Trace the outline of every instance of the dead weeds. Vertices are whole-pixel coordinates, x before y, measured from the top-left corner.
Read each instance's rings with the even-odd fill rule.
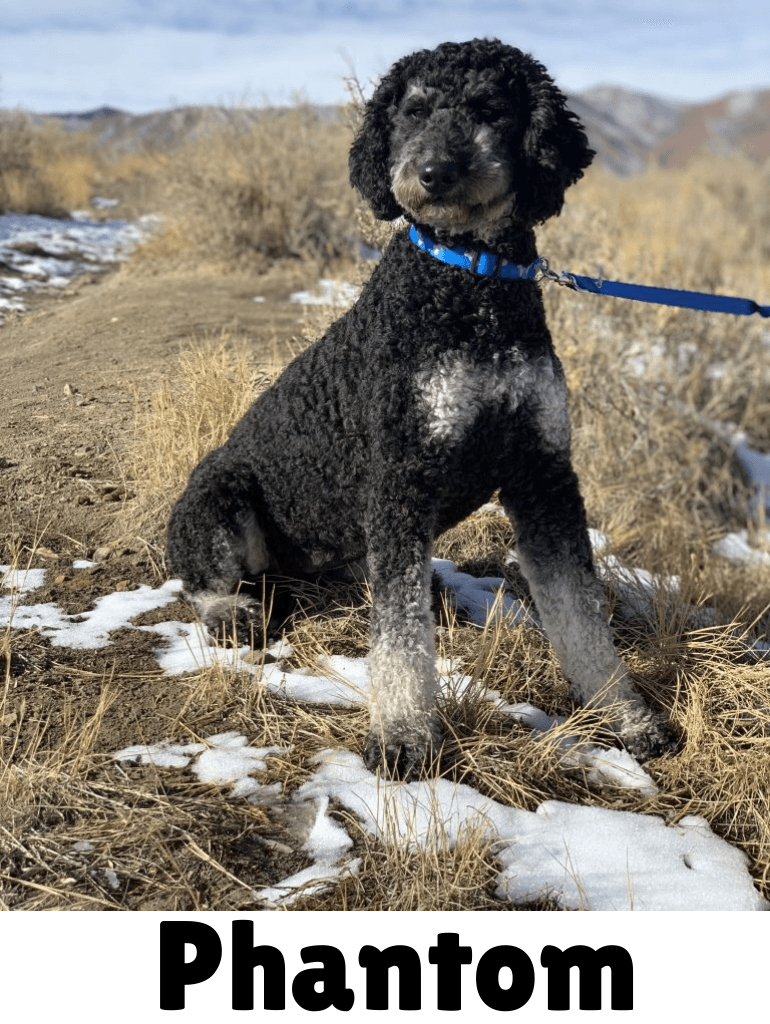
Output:
[[[439,771],[505,804],[531,809],[548,798],[646,812],[674,821],[700,814],[718,834],[747,853],[756,885],[770,898],[770,675],[746,653],[748,642],[768,638],[770,591],[766,572],[732,568],[713,554],[713,541],[746,521],[748,492],[736,470],[729,432],[742,428],[757,447],[770,446],[766,342],[761,324],[567,294],[546,288],[551,327],[571,385],[574,453],[590,519],[625,565],[676,578],[638,614],[630,614],[619,589],[609,586],[619,644],[640,686],[669,718],[680,739],[680,751],[648,766],[660,792],[654,797],[594,788],[579,770],[566,770],[555,735],[543,742],[485,698],[482,689],[493,689],[508,703],[526,702],[570,718],[569,731],[597,738],[602,723],[575,710],[548,643],[536,629],[492,621],[484,630],[463,621],[445,601],[436,630],[440,657],[473,681],[462,697],[449,695],[441,711],[448,734]],[[160,638],[126,627],[100,652],[55,648],[36,631],[8,629],[0,639],[0,798],[0,896],[6,909],[258,910],[252,894],[306,865],[302,829],[284,813],[292,794],[313,772],[313,757],[327,747],[360,750],[368,726],[365,710],[304,705],[265,691],[250,674],[217,668],[177,677],[163,676],[153,657]],[[541,249],[557,266],[593,274],[599,261],[613,278],[762,296],[770,291],[758,220],[768,216],[762,169],[715,162],[623,183],[592,171],[559,219],[542,230]],[[58,556],[68,551],[53,502],[43,530],[5,546],[17,564],[49,564],[49,589],[38,594],[80,614],[111,588],[159,582],[163,575],[162,538],[168,511],[194,464],[226,434],[284,360],[259,360],[233,330],[187,354],[150,398],[138,394],[136,443],[119,453],[122,476],[132,491],[109,526],[116,550],[103,566],[79,576]],[[346,813],[334,812],[353,838],[360,868],[294,904],[297,909],[512,909],[494,897],[495,850],[471,831],[451,848],[437,823],[433,841],[417,851],[369,835]],[[287,752],[269,761],[265,780],[281,784],[273,805],[258,806],[196,781],[186,770],[120,765],[111,756],[123,746],[166,739],[188,743],[228,730]],[[293,666],[311,668],[329,654],[366,655],[369,601],[366,588],[329,579],[313,583],[282,580]],[[435,552],[476,575],[501,577],[514,595],[527,600],[526,586],[509,556],[514,542],[508,521],[491,505],[440,539]],[[191,216],[190,195],[217,195],[205,160],[190,150],[186,174],[200,179],[181,206]],[[238,175],[231,164],[226,175],[230,206],[243,219]],[[325,309],[295,339],[302,348],[334,313]],[[318,239],[333,233],[296,209],[277,225],[314,223]],[[316,126],[302,122],[311,146]],[[334,178],[322,167],[323,191]],[[238,152],[253,154],[253,139]]]

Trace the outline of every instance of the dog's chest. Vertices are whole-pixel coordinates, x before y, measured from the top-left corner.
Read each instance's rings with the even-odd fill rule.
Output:
[[[527,400],[537,398],[548,378],[553,376],[548,361],[526,359],[519,349],[514,347],[494,354],[486,361],[478,361],[466,353],[447,352],[417,372],[415,379],[417,399],[426,417],[429,437],[436,442],[451,443],[460,441],[471,431],[483,412],[512,414]]]

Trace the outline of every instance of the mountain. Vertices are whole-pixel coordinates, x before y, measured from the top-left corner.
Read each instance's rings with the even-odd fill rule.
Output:
[[[212,128],[234,126],[248,129],[262,115],[262,107],[184,106],[139,115],[109,107],[101,107],[84,112],[43,115],[28,115],[35,124],[53,119],[66,131],[91,131],[99,145],[107,145],[120,152],[130,152],[140,149],[166,150],[187,141]],[[323,118],[340,117],[339,107],[319,106],[313,109]],[[0,110],[0,118],[6,112]]]
[[[655,159],[664,166],[683,166],[693,154],[704,148],[716,153],[729,153],[739,151],[758,161],[763,161],[770,157],[770,90],[751,90],[731,93],[710,103],[693,106],[683,111],[676,131],[661,138],[654,150]]]
[[[600,161],[620,175],[639,173],[651,162],[665,167],[680,167],[700,151],[724,154],[739,152],[761,162],[770,156],[770,89],[734,92],[705,103],[686,103],[610,85],[602,85],[568,95],[569,105],[581,118]],[[35,123],[53,119],[67,130],[90,130],[99,142],[124,152],[142,148],[169,149],[214,127],[232,125],[247,128],[261,117],[261,108],[206,106],[187,106],[137,115],[106,106],[84,112],[29,116]],[[336,118],[343,116],[338,107],[315,107],[321,117]],[[0,109],[0,119],[11,114]]]
[[[618,174],[639,173],[650,161],[665,167],[681,167],[700,151],[724,154],[740,152],[761,162],[770,156],[770,89],[735,92],[707,103],[695,104],[669,100],[650,94],[635,92],[616,86],[604,85],[569,95],[569,104],[581,118],[600,160]]]

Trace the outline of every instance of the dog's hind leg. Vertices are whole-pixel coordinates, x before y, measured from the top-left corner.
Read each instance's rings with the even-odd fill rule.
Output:
[[[192,476],[186,490],[173,509],[169,523],[167,539],[167,560],[171,572],[182,579],[185,592],[204,624],[214,635],[233,634],[241,642],[261,642],[265,627],[263,606],[257,585],[270,563],[267,544],[242,475],[230,474],[226,478],[214,471],[216,463],[204,460]]]
[[[519,564],[528,581],[537,609],[575,696],[584,705],[607,709],[610,725],[631,752],[642,759],[656,756],[671,746],[671,737],[662,721],[633,689],[613,642],[603,589],[594,572],[584,510],[576,476],[565,453],[539,450],[536,458],[520,459],[517,471],[501,493],[501,500],[514,525]]]
[[[370,678],[372,690],[370,731],[365,744],[365,762],[372,771],[381,766],[391,775],[406,779],[415,776],[436,751],[441,738],[441,730],[435,708],[437,677],[432,597],[431,538],[420,533],[413,522],[408,523],[404,505],[392,500],[381,499],[368,531],[368,577],[373,597],[370,637]]]

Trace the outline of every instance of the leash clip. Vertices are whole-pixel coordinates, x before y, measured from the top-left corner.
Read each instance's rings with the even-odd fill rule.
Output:
[[[573,275],[565,271],[558,273],[550,268],[549,262],[545,257],[541,257],[536,261],[537,267],[537,271],[534,280],[537,282],[544,280],[548,280],[560,285],[568,287],[574,290],[579,290],[579,287]]]

